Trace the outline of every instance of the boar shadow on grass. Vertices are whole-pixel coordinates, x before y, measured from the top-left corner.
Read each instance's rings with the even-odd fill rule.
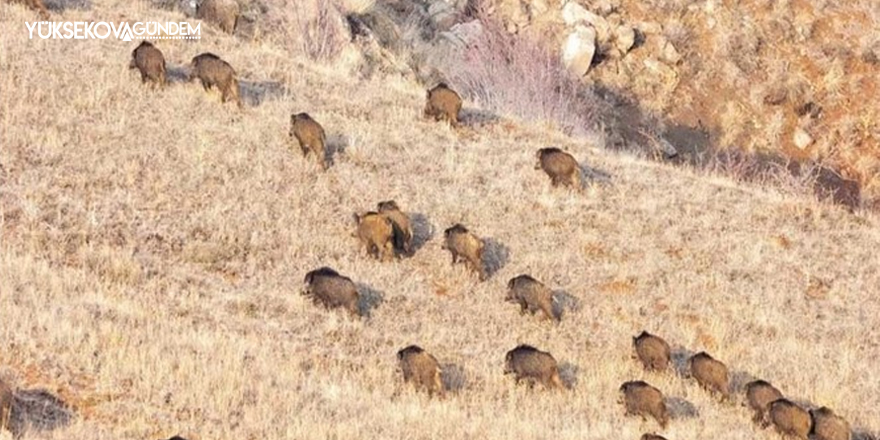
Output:
[[[730,375],[730,391],[731,395],[743,393],[746,391],[746,385],[751,382],[757,379],[756,377],[749,373],[744,371],[732,371]]]
[[[166,80],[169,84],[180,83],[185,83],[189,81],[189,74],[186,67],[182,66],[172,65],[166,64]]]
[[[483,262],[487,279],[490,278],[502,268],[506,265],[509,259],[509,248],[494,238],[489,237],[484,240]]]
[[[331,134],[327,136],[325,148],[325,152],[327,163],[331,166],[336,163],[336,159],[339,154],[344,154],[350,143],[349,138],[343,134]]]
[[[691,402],[679,397],[666,397],[665,402],[670,415],[670,418],[674,420],[695,418],[699,417],[699,411]]]
[[[459,365],[453,363],[441,364],[441,378],[444,390],[452,392],[457,392],[463,389],[467,386],[467,379],[465,370]]]
[[[252,107],[256,107],[260,105],[268,99],[275,99],[289,94],[288,89],[278,81],[251,81],[239,80],[240,93],[243,103]]]
[[[555,317],[561,319],[568,313],[576,311],[580,309],[580,300],[576,297],[563,290],[554,290],[552,294],[553,301],[552,304],[552,311]]]
[[[695,353],[683,347],[679,346],[672,349],[671,352],[671,360],[675,373],[680,377],[687,377],[688,369],[688,361]]]
[[[875,432],[871,432],[865,429],[853,429],[852,440],[880,440],[880,431]]]
[[[462,126],[475,127],[480,127],[492,124],[497,122],[501,119],[494,113],[478,109],[462,109],[459,114],[460,119],[460,123]]]
[[[190,0],[150,0],[152,5],[157,8],[174,11],[178,10],[183,13],[186,17],[191,18],[195,17],[197,2]]]
[[[34,389],[30,390],[20,390],[15,393],[13,399],[13,408],[10,423],[10,429],[17,438],[30,431],[51,431],[69,425],[74,415],[65,402],[44,389]]]
[[[421,213],[408,213],[413,231],[412,248],[412,252],[415,253],[434,237],[435,231],[433,226],[426,215]]]
[[[582,178],[582,186],[597,185],[606,186],[612,184],[612,178],[611,174],[599,169],[588,166],[590,165],[579,164],[580,171]]]
[[[568,362],[561,362],[558,367],[559,371],[559,375],[562,382],[566,389],[572,389],[576,386],[578,382],[578,378],[579,368],[578,366]]]
[[[379,307],[384,301],[384,293],[374,289],[368,285],[361,283],[356,283],[356,288],[359,294],[358,309],[360,316],[368,318],[372,315],[373,310]]]
[[[88,10],[92,9],[92,2],[89,0],[45,0],[45,5],[48,10],[54,12],[62,12],[68,10]]]

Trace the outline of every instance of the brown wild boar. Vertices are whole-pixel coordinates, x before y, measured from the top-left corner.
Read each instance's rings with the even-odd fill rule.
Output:
[[[640,440],[668,440],[664,437],[656,434],[652,434],[646,433],[641,436]]]
[[[810,432],[812,423],[810,414],[805,410],[796,404],[786,399],[782,398],[775,401],[770,404],[769,416],[772,423],[781,435],[807,440]]]
[[[765,428],[770,425],[769,414],[770,404],[775,401],[784,397],[780,391],[768,382],[761,380],[756,380],[746,384],[746,401],[742,405],[748,405],[754,412],[753,421]]]
[[[517,303],[521,306],[520,313],[524,314],[528,311],[534,314],[535,312],[540,310],[547,319],[558,321],[561,319],[553,312],[553,292],[543,284],[529,275],[523,274],[509,280],[508,285],[508,292],[505,301]]]
[[[368,254],[380,259],[382,261],[391,261],[394,256],[394,249],[393,240],[394,236],[393,225],[389,219],[373,211],[362,214],[354,213],[354,219],[357,225],[356,236],[365,248]]]
[[[667,369],[671,358],[671,352],[669,344],[663,339],[644,331],[633,339],[633,346],[635,353],[634,357],[638,357],[645,369],[653,371],[661,371]]]
[[[532,387],[536,382],[540,383],[547,388],[554,388],[563,389],[564,385],[560,377],[557,362],[551,354],[546,352],[541,351],[529,345],[520,345],[506,353],[504,375],[514,374],[516,383],[525,381]]]
[[[304,157],[306,157],[311,153],[315,155],[319,163],[325,171],[329,166],[326,156],[325,146],[326,142],[326,135],[322,126],[309,115],[306,113],[291,114],[289,136],[297,139]]]
[[[446,84],[441,82],[432,89],[428,90],[427,95],[427,100],[424,112],[424,117],[433,119],[437,121],[445,121],[454,127],[458,127],[459,123],[459,115],[462,105],[462,101],[458,94],[447,86]]]
[[[708,354],[704,352],[700,352],[689,359],[689,372],[703,388],[720,394],[722,400],[728,400],[730,395],[729,390],[729,376],[727,367],[721,362],[714,359]]]
[[[146,83],[148,80],[162,88],[166,85],[166,65],[164,57],[161,51],[148,41],[143,41],[132,53],[132,59],[129,66],[130,69],[137,68],[141,74],[142,82]]]
[[[359,315],[359,307],[358,309],[359,295],[355,285],[350,278],[340,275],[334,270],[328,267],[321,267],[321,268],[308,272],[304,279],[305,287],[302,293],[305,297],[310,297],[316,304],[320,304],[329,309],[336,308],[343,308],[353,315]]]
[[[413,231],[409,217],[403,212],[400,209],[394,200],[380,202],[377,205],[377,209],[380,214],[386,217],[392,222],[394,229],[394,245],[395,249],[399,255],[411,255],[412,251]]]
[[[0,378],[0,434],[11,425],[9,423],[11,418],[13,401],[13,396],[12,389]]]
[[[397,352],[398,363],[404,377],[404,381],[413,383],[416,388],[427,391],[430,395],[443,394],[444,390],[441,378],[441,368],[436,358],[418,346],[412,345]]]
[[[488,277],[482,260],[484,247],[483,241],[473,234],[464,226],[460,224],[456,224],[444,231],[445,240],[442,248],[448,250],[452,256],[452,265],[463,260],[469,269],[479,274],[479,278],[482,282]]]
[[[668,423],[669,417],[662,393],[656,388],[643,381],[630,381],[622,384],[619,389],[620,395],[618,402],[625,405],[625,415],[640,415],[644,421],[648,415],[652,417],[659,423],[660,427],[665,429]]]
[[[44,20],[47,20],[51,17],[45,5],[43,0],[12,0],[11,3],[18,3],[23,4],[38,12],[40,17]]]
[[[550,177],[552,186],[567,185],[576,188],[580,188],[580,166],[574,157],[567,153],[557,148],[542,148],[536,152],[537,162],[534,169],[543,169],[546,174]]]
[[[203,0],[196,10],[196,17],[217,26],[225,32],[231,34],[234,32],[240,13],[239,5],[237,1],[233,0]]]
[[[193,58],[190,67],[190,71],[189,80],[199,79],[205,90],[215,87],[222,92],[222,102],[226,103],[229,99],[235,101],[239,107],[243,106],[240,98],[239,85],[236,72],[228,63],[211,53],[203,53]]]
[[[812,421],[812,432],[814,440],[850,440],[852,436],[850,425],[846,420],[836,414],[830,409],[826,407],[823,407],[809,411]]]

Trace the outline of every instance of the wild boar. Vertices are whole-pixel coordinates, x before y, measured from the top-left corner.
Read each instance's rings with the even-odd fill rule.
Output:
[[[660,427],[665,429],[668,423],[669,417],[663,395],[660,390],[643,381],[630,381],[622,384],[619,389],[620,397],[618,402],[625,405],[625,415],[636,415],[641,416],[644,421],[647,416],[651,416],[659,423]]]
[[[439,121],[444,120],[454,127],[458,127],[459,123],[459,115],[462,105],[462,101],[459,95],[442,82],[427,92],[427,100],[424,112],[424,116]]]
[[[811,430],[812,422],[810,414],[805,410],[796,404],[784,398],[775,401],[770,404],[769,416],[772,423],[778,431],[784,436],[788,436],[798,438],[803,440],[807,440]]]
[[[376,205],[379,213],[387,218],[392,222],[394,229],[394,245],[396,252],[400,255],[411,255],[412,251],[413,231],[409,217],[400,209],[394,200],[380,202]]]
[[[9,428],[12,413],[13,397],[12,389],[0,378],[0,433]]]
[[[635,355],[647,370],[660,371],[667,369],[671,358],[671,352],[669,344],[661,338],[644,331],[633,339],[633,344]]]
[[[416,388],[426,390],[430,395],[443,394],[444,390],[441,378],[441,368],[436,358],[418,346],[412,345],[398,351],[397,355],[399,366],[403,374],[405,382],[413,383]]]
[[[240,10],[238,2],[234,0],[203,0],[196,10],[196,17],[217,26],[226,33],[232,34],[236,28],[236,24],[240,14]]]
[[[504,375],[514,374],[516,382],[526,381],[530,385],[536,383],[540,383],[547,388],[552,388],[563,389],[564,385],[560,377],[557,362],[551,354],[546,352],[541,351],[529,345],[520,345],[506,353]]]
[[[770,425],[769,414],[770,404],[775,401],[784,397],[780,391],[768,382],[761,380],[756,380],[746,384],[746,401],[743,405],[748,405],[754,412],[753,421],[765,428]]]
[[[714,359],[708,354],[704,352],[700,352],[689,359],[689,372],[703,388],[720,394],[722,400],[728,400],[730,395],[729,390],[729,376],[727,367],[721,362]]]
[[[166,65],[164,57],[161,51],[148,41],[143,41],[132,53],[132,59],[129,66],[130,69],[137,68],[141,74],[142,82],[146,83],[148,80],[160,87],[166,86]]]
[[[329,163],[326,157],[326,135],[322,126],[307,113],[299,113],[291,115],[289,136],[295,138],[298,142],[304,157],[306,157],[311,153],[315,155],[319,163],[325,171],[329,167]]]
[[[222,94],[222,102],[226,103],[229,99],[235,101],[239,107],[242,107],[242,102],[240,98],[239,84],[236,72],[228,63],[212,53],[203,53],[193,58],[189,69],[190,71],[189,80],[192,81],[198,78],[206,91],[215,86]]]
[[[373,211],[362,214],[354,213],[354,219],[357,226],[356,235],[368,254],[380,259],[382,261],[392,261],[394,257],[394,246],[393,241],[394,235],[393,224],[389,219]]]
[[[537,162],[534,169],[542,169],[551,179],[551,184],[555,187],[561,184],[571,186],[575,188],[580,188],[580,166],[574,157],[567,153],[557,148],[542,148],[536,152]]]
[[[487,277],[486,270],[482,260],[483,256],[484,245],[483,241],[461,224],[456,224],[444,231],[445,240],[442,248],[449,251],[452,256],[452,265],[463,260],[470,270],[479,274],[479,280],[484,281]]]
[[[849,423],[830,409],[826,407],[823,407],[809,411],[812,419],[812,433],[815,440],[850,440],[852,436],[852,432]]]
[[[533,313],[540,310],[547,319],[558,321],[561,319],[553,312],[553,292],[543,284],[529,275],[523,274],[509,280],[508,285],[508,292],[505,301],[517,303],[521,306],[521,315],[529,311]]]
[[[341,275],[334,270],[328,267],[321,267],[321,268],[308,272],[304,279],[305,287],[302,293],[305,297],[310,297],[316,304],[320,304],[329,309],[336,308],[343,308],[353,315],[359,315],[359,294],[355,285],[350,278]]]
[[[38,12],[39,16],[44,20],[48,20],[50,17],[48,10],[45,5],[43,0],[12,0],[11,3],[20,3],[25,5]]]

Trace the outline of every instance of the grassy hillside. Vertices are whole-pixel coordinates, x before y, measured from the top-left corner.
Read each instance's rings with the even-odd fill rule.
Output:
[[[126,65],[137,42],[28,40],[22,22],[35,20],[34,12],[0,2],[0,96],[0,275],[0,377],[20,390],[45,388],[67,402],[77,414],[70,425],[50,432],[27,432],[23,438],[166,438],[178,433],[192,439],[323,438],[568,439],[635,438],[657,426],[624,416],[615,391],[624,380],[645,379],[666,392],[674,415],[667,438],[774,439],[779,435],[753,426],[739,391],[733,404],[720,404],[693,383],[672,372],[648,375],[630,359],[631,337],[644,329],[663,335],[681,354],[707,350],[730,366],[736,388],[753,376],[771,381],[796,400],[833,407],[863,435],[880,432],[880,386],[875,373],[880,351],[877,256],[880,234],[876,217],[859,217],[809,199],[608,152],[536,124],[484,113],[467,103],[462,131],[420,120],[424,89],[391,76],[361,83],[336,64],[317,65],[274,40],[250,45],[203,28],[202,41],[158,43],[175,78],[189,59],[206,50],[222,56],[239,71],[246,104],[243,111],[194,85],[176,82],[163,91],[150,91]],[[413,258],[382,264],[359,253],[350,216],[392,197],[416,219],[419,248]],[[375,306],[362,321],[316,308],[299,295],[304,273],[326,264],[353,278]],[[502,374],[504,353],[522,342],[553,352],[571,389],[564,392],[529,391]],[[418,343],[440,360],[453,393],[435,401],[404,388],[395,367],[395,351]],[[508,278],[527,272],[563,293],[565,313],[559,325],[519,314],[516,306],[502,302]],[[439,247],[443,229],[460,221],[487,240],[492,277],[481,284]],[[595,183],[581,192],[551,189],[547,177],[533,168],[534,151],[544,146],[564,147],[590,168]],[[337,153],[328,172],[305,160],[287,138],[289,115],[305,110],[323,124]],[[183,19],[174,13],[111,0],[95,0],[91,10],[65,10],[63,20]]]

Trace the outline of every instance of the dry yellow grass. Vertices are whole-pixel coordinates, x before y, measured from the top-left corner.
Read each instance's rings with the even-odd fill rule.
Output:
[[[880,431],[880,385],[874,372],[880,355],[877,294],[880,230],[875,217],[858,217],[813,201],[603,151],[529,123],[494,122],[457,131],[419,119],[425,91],[411,83],[391,78],[358,83],[337,66],[317,66],[271,42],[253,46],[216,33],[198,42],[159,43],[172,70],[204,50],[219,54],[239,71],[248,105],[241,112],[193,84],[174,84],[159,93],[146,88],[126,65],[135,41],[29,41],[21,23],[36,18],[26,8],[0,3],[0,92],[0,211],[0,376],[18,388],[45,387],[71,403],[78,415],[70,426],[50,433],[26,433],[25,438],[165,438],[178,433],[192,439],[323,438],[568,439],[635,438],[656,426],[623,416],[616,390],[624,380],[645,379],[675,399],[667,438],[776,439],[777,434],[755,428],[745,407],[720,404],[694,384],[671,374],[646,374],[630,357],[630,338],[645,328],[690,351],[706,350],[727,363],[740,386],[747,373],[770,381],[793,398],[831,407],[861,430]],[[429,238],[412,258],[384,265],[359,253],[349,216],[390,198],[431,225],[416,232]],[[344,313],[319,310],[298,294],[305,272],[323,265],[332,266],[383,299],[369,319],[354,321]],[[519,343],[532,344],[555,355],[573,389],[558,393],[518,388],[502,374],[504,353]],[[537,317],[521,317],[516,306],[502,302],[507,279],[526,272],[575,298],[557,327]],[[396,350],[416,343],[436,356],[458,389],[442,401],[403,389],[395,365]],[[552,145],[566,149],[582,162],[611,175],[611,184],[592,186],[582,193],[551,189],[545,174],[532,169],[535,149]],[[458,221],[491,242],[490,257],[502,265],[488,282],[480,283],[439,248],[443,229]],[[330,143],[344,148],[327,173],[303,158],[287,137],[289,115],[306,110],[326,128]],[[94,11],[67,10],[65,21],[94,16],[180,19],[171,13],[110,0],[94,1]]]

